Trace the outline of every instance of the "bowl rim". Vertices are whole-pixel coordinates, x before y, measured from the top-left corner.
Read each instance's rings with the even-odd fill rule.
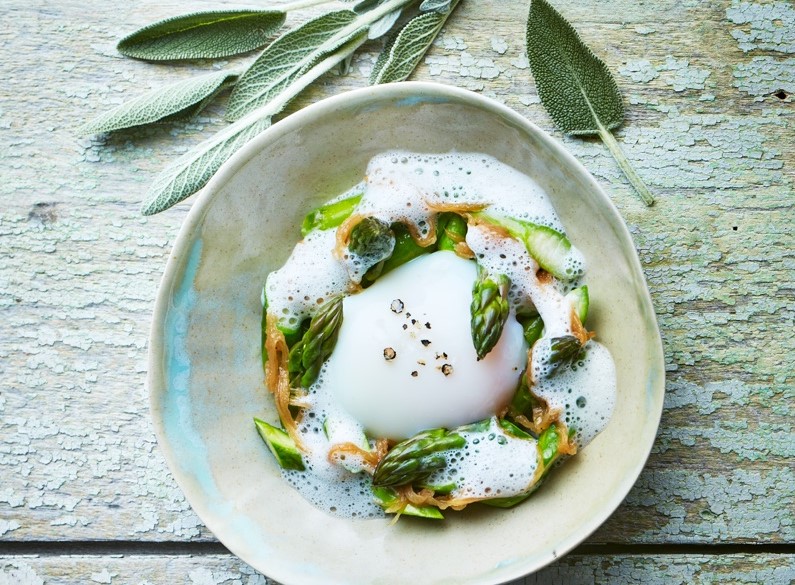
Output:
[[[216,538],[223,543],[215,518],[190,499],[187,479],[180,476],[180,467],[168,442],[162,417],[158,416],[158,396],[168,392],[165,358],[165,332],[166,316],[175,287],[179,285],[185,264],[191,253],[192,235],[200,225],[214,198],[224,185],[265,146],[309,122],[339,109],[350,109],[361,105],[405,99],[415,99],[422,102],[451,102],[475,107],[502,118],[525,133],[539,139],[565,164],[571,166],[588,185],[599,204],[622,229],[615,235],[635,252],[628,260],[633,270],[643,276],[641,295],[645,308],[656,318],[649,320],[655,334],[650,353],[656,363],[650,363],[650,374],[656,371],[659,375],[652,381],[647,381],[647,392],[651,386],[653,400],[648,406],[650,419],[645,428],[654,430],[645,433],[646,446],[631,472],[626,474],[613,495],[590,520],[569,533],[566,539],[530,560],[513,564],[504,583],[534,573],[565,555],[587,538],[615,512],[636,482],[650,455],[661,419],[665,389],[664,355],[662,341],[648,286],[637,251],[625,222],[610,198],[587,169],[563,145],[560,141],[508,106],[496,100],[468,90],[435,82],[410,81],[354,89],[313,103],[281,119],[246,143],[227,160],[199,192],[181,225],[173,244],[157,291],[149,336],[148,368],[146,382],[152,423],[158,443],[172,476],[195,513]],[[293,575],[264,571],[268,568],[255,561],[250,565],[268,577],[286,583],[296,582]],[[484,585],[496,582],[482,579],[470,582]],[[230,546],[230,551],[245,562],[250,563]]]

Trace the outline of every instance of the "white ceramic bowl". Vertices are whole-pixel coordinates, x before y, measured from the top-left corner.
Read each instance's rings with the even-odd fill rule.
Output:
[[[172,473],[198,515],[228,548],[262,573],[285,584],[493,584],[521,577],[565,554],[604,522],[626,496],[645,463],[658,427],[664,392],[663,355],[655,317],[633,243],[616,209],[586,170],[558,142],[505,106],[473,93],[432,83],[401,83],[358,90],[319,102],[282,120],[243,147],[221,169],[196,199],[175,243],[158,295],[151,337],[148,381],[154,426]],[[432,152],[467,151],[488,153],[533,177],[548,192],[573,242],[586,256],[591,300],[589,325],[612,352],[618,369],[618,399],[612,422],[586,449],[554,472],[542,488],[521,506],[507,510],[473,506],[438,523],[406,518],[393,525],[386,519],[350,520],[333,517],[310,505],[281,478],[278,468],[253,427],[252,416],[277,419],[263,384],[260,350],[261,288],[268,273],[282,264],[300,236],[299,227],[303,215],[323,201],[359,182],[372,155],[395,148]]]

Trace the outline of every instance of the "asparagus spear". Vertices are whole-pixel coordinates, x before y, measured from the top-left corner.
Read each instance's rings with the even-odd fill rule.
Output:
[[[279,465],[285,469],[291,469],[303,471],[305,468],[302,457],[295,443],[288,433],[283,430],[255,417],[254,420],[258,433],[274,456]]]
[[[324,204],[306,215],[302,223],[301,230],[302,236],[305,236],[312,231],[316,229],[326,230],[337,227],[346,219],[350,216],[356,206],[360,201],[363,195],[359,194],[331,203]]]
[[[470,308],[471,316],[471,334],[474,346],[479,360],[484,358],[498,342],[510,311],[507,297],[510,286],[510,280],[504,275],[499,275],[494,279],[490,279],[486,271],[478,265],[478,275],[473,285],[472,300]]]
[[[374,486],[380,487],[405,485],[424,480],[434,472],[445,467],[447,459],[439,453],[448,450],[462,448],[465,444],[465,439],[460,435],[442,428],[424,431],[398,444],[389,451],[376,468],[372,480]]]
[[[540,266],[555,277],[565,280],[569,280],[579,275],[571,273],[567,261],[572,249],[571,243],[565,235],[549,227],[526,221],[505,217],[498,217],[485,212],[474,212],[470,214],[475,218],[503,228],[514,238],[523,242],[527,250]]]
[[[383,260],[392,254],[395,244],[395,236],[388,224],[374,217],[367,217],[360,222],[351,230],[348,248],[351,252],[359,256],[366,256],[376,262]]]
[[[455,251],[456,245],[465,240],[467,229],[466,221],[459,215],[451,212],[444,212],[439,215],[437,226],[437,246],[439,250]]]
[[[340,324],[342,323],[343,296],[336,296],[325,303],[311,320],[309,327],[300,341],[293,346],[288,357],[288,369],[292,386],[308,388],[315,380],[323,363],[330,355],[336,342]]]
[[[549,359],[550,375],[551,376],[558,372],[561,366],[570,366],[580,359],[583,353],[583,346],[580,340],[576,337],[572,335],[563,335],[565,336],[555,337],[550,340],[550,347],[551,351]]]

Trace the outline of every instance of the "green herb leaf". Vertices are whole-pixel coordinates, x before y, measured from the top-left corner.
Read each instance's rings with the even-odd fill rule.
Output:
[[[402,8],[385,15],[371,25],[368,34],[368,39],[372,40],[377,39],[389,32],[399,18],[402,13]]]
[[[420,12],[436,12],[443,13],[450,12],[452,8],[451,6],[452,0],[424,0],[419,7]]]
[[[282,111],[287,104],[313,81],[336,65],[348,55],[355,51],[364,39],[358,38],[328,56],[295,80],[265,106],[226,128],[182,156],[159,175],[152,186],[142,207],[142,214],[152,215],[160,212],[183,200],[203,187],[226,160],[245,143],[270,126],[272,117]]]
[[[235,120],[270,101],[322,58],[354,39],[362,36],[363,28],[354,26],[358,16],[350,10],[341,10],[329,13],[307,22],[301,26],[283,35],[267,47],[241,78],[230,98],[226,116],[230,120]]]
[[[380,5],[388,0],[361,0],[353,7],[353,11],[358,14],[362,14],[367,12]]]
[[[537,85],[539,97],[555,123],[564,133],[572,135],[599,135],[605,142],[621,167],[646,204],[651,205],[654,199],[627,160],[609,130],[617,127],[622,123],[624,114],[622,99],[615,80],[606,66],[582,41],[575,29],[545,0],[532,0],[527,25],[527,52],[529,64]]]
[[[78,131],[82,135],[103,133],[181,117],[186,117],[198,114],[221,91],[236,82],[238,71],[219,71],[181,81],[150,91],[103,114],[82,126]]]
[[[117,50],[125,56],[152,61],[225,57],[250,51],[264,45],[270,36],[278,30],[285,21],[286,15],[281,11],[272,10],[268,11],[222,11],[200,12],[174,17],[153,23],[123,38],[117,45]]]
[[[597,123],[601,123],[607,130],[621,125],[624,114],[622,99],[615,81],[606,66],[582,41],[574,28],[544,0],[532,0],[527,27],[527,46],[528,58],[538,89],[539,97],[558,127],[566,134],[598,134]]]
[[[449,14],[432,11],[421,14],[410,20],[384,49],[372,71],[370,79],[371,84],[389,83],[405,80],[414,70],[442,28]]]

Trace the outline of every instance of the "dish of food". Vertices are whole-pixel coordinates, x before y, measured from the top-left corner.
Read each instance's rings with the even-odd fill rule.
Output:
[[[583,256],[569,241],[549,199],[535,181],[489,155],[470,153],[429,154],[394,151],[377,155],[367,164],[366,180],[308,214],[302,225],[302,238],[283,267],[270,273],[263,291],[263,357],[267,386],[274,398],[279,424],[255,419],[257,429],[282,468],[286,480],[316,506],[343,517],[375,518],[383,512],[441,519],[443,510],[458,510],[479,502],[501,507],[515,506],[535,491],[554,464],[582,449],[606,426],[615,404],[616,370],[608,350],[584,327],[589,305]]]
[[[626,227],[610,201],[591,176],[561,145],[507,107],[471,92],[429,83],[402,83],[359,90],[319,102],[285,118],[240,149],[214,177],[193,204],[177,236],[158,293],[151,334],[148,380],[153,426],[170,471],[198,517],[228,549],[268,577],[284,584],[443,583],[482,585],[506,582],[536,570],[575,547],[607,519],[631,489],[651,449],[662,409],[664,372],[659,333],[641,267]],[[584,329],[598,333],[584,347],[605,347],[615,363],[615,399],[609,422],[588,445],[546,474],[542,487],[519,505],[503,509],[477,503],[458,511],[430,507],[445,516],[443,522],[411,517],[398,500],[399,521],[372,500],[372,487],[365,489],[371,509],[351,519],[343,509],[331,514],[327,500],[313,504],[290,484],[251,421],[255,418],[280,429],[277,405],[262,379],[262,285],[289,260],[306,215],[361,184],[374,157],[394,151],[432,155],[479,153],[529,177],[548,198],[559,225],[509,212],[506,216],[559,230],[582,255],[589,301]],[[474,282],[479,282],[477,262],[442,249],[381,274],[358,294],[345,294],[337,341],[322,369],[339,360],[338,374],[348,381],[353,367],[365,385],[339,398],[359,421],[368,431],[368,447],[387,437],[392,448],[424,431],[454,433],[473,443],[460,426],[486,420],[511,403],[523,366],[502,337],[526,333],[508,295],[509,313],[497,342],[481,361],[485,367],[505,352],[505,366],[484,372],[463,361],[464,351],[476,352],[471,331]],[[420,392],[432,380],[452,382],[465,376],[475,381],[470,399],[449,400],[439,386],[439,402],[418,411],[416,398],[384,409],[370,408],[367,380],[382,368],[393,368],[402,384],[390,391]],[[490,283],[477,298],[488,307],[504,286],[499,266],[482,262]],[[464,211],[449,211],[466,220],[464,240],[472,250],[480,229],[473,215],[490,210]],[[357,327],[364,327],[375,359],[364,362],[355,343],[346,354],[345,337],[360,338]],[[493,381],[503,375],[506,394],[495,393],[493,405],[483,406],[482,379]],[[445,288],[438,305],[422,305],[422,283]],[[379,339],[372,317],[390,319],[398,334]],[[564,320],[558,325],[539,310],[550,339],[567,335]],[[379,402],[391,401],[388,384],[378,382]],[[372,313],[362,305],[363,324],[357,325],[355,303],[372,303]],[[581,286],[575,279],[559,290],[564,299]],[[327,427],[332,436],[351,432],[330,422]],[[508,413],[501,417],[534,434]],[[321,419],[316,424],[318,439],[326,437]],[[279,296],[267,292],[269,307],[275,307]],[[402,313],[392,312],[392,301],[402,301]],[[445,458],[447,473],[460,467]],[[496,477],[503,478],[507,465],[501,462]],[[552,380],[564,380],[568,374],[562,369]],[[490,342],[485,330],[478,344]],[[587,408],[599,403],[585,396]],[[427,320],[415,317],[428,310]]]

